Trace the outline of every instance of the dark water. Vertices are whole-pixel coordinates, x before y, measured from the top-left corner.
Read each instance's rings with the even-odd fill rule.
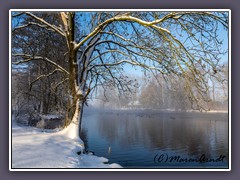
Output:
[[[83,134],[82,138],[85,139],[87,149],[94,152],[98,156],[103,156],[109,159],[109,163],[117,163],[126,168],[228,168],[228,113],[187,113],[177,112],[137,111],[102,111],[100,112],[87,110],[84,114],[83,119]]]

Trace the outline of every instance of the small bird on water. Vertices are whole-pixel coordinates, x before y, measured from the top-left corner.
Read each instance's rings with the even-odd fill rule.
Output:
[[[108,150],[108,154],[112,153],[111,152],[111,147],[109,147]]]

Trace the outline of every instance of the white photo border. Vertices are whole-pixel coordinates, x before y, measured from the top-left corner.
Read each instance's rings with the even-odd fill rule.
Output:
[[[231,9],[10,9],[9,12],[9,171],[231,171]],[[228,168],[222,169],[215,168],[203,169],[193,168],[189,169],[185,168],[183,169],[179,168],[175,169],[152,169],[144,168],[138,169],[120,168],[122,169],[116,168],[112,168],[107,169],[103,168],[84,168],[80,169],[60,168],[22,168],[12,168],[12,120],[11,122],[12,117],[11,108],[12,110],[11,87],[12,89],[11,81],[12,71],[11,52],[12,46],[11,42],[12,38],[11,28],[12,20],[11,14],[16,11],[21,11],[44,12],[65,12],[70,11],[83,12],[110,11],[108,12],[119,11],[129,11],[127,12],[142,11],[148,12],[155,11],[163,12],[170,11],[198,11],[221,12],[228,12],[229,23],[228,36],[228,78],[229,76],[228,85],[228,137],[229,153],[228,158],[229,161]]]

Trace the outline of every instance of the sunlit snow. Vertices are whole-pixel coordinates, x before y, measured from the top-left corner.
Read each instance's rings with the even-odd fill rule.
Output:
[[[77,155],[77,152],[82,151],[84,147],[83,143],[80,139],[75,137],[72,133],[77,126],[73,124],[67,128],[61,131],[59,130],[41,130],[36,128],[30,127],[18,126],[13,120],[12,125],[12,169],[21,168],[121,168],[121,166],[117,164],[104,164],[108,162],[108,159],[91,155],[81,153],[81,155]]]

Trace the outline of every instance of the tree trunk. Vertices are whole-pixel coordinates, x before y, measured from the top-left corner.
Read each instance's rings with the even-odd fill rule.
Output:
[[[70,123],[69,123],[67,128],[66,128],[68,132],[67,133],[68,137],[72,139],[80,139],[81,122],[83,110],[83,105],[81,104],[83,104],[80,99],[78,99],[75,105],[76,106],[75,111]]]
[[[66,32],[66,40],[68,45],[69,51],[68,50],[69,66],[69,92],[70,92],[68,108],[66,116],[67,122],[66,126],[67,125],[71,126],[75,125],[73,129],[74,133],[74,136],[72,133],[72,137],[76,138],[80,138],[81,124],[83,109],[83,105],[86,97],[85,97],[87,93],[85,91],[86,87],[87,72],[89,60],[93,52],[95,45],[95,43],[100,39],[97,36],[91,40],[89,44],[90,44],[88,48],[85,49],[85,50],[78,61],[77,58],[77,51],[76,44],[74,38],[75,38],[74,25],[75,24],[74,19],[75,15],[74,12],[68,13],[61,12],[61,16]]]
[[[74,114],[71,120],[72,120],[68,125],[62,132],[62,133],[68,137],[73,140],[76,146],[76,148],[74,150],[76,153],[80,151],[83,152],[84,148],[84,143],[81,139],[79,130],[81,125],[81,117],[82,109],[81,104],[82,104],[80,99],[79,99],[76,101],[75,108],[76,106]]]
[[[78,127],[76,127],[76,132],[75,133],[77,134],[75,134],[78,138],[79,136],[79,129],[78,131],[79,127],[80,123],[79,124],[80,120],[81,107],[80,104],[81,104],[80,100],[77,100],[76,105],[76,107],[74,115],[72,119],[72,122],[70,122],[74,124]]]
[[[83,111],[84,107],[84,103],[82,101],[80,104],[80,110],[79,121],[78,130],[79,136],[80,138],[81,129],[82,121]]]

